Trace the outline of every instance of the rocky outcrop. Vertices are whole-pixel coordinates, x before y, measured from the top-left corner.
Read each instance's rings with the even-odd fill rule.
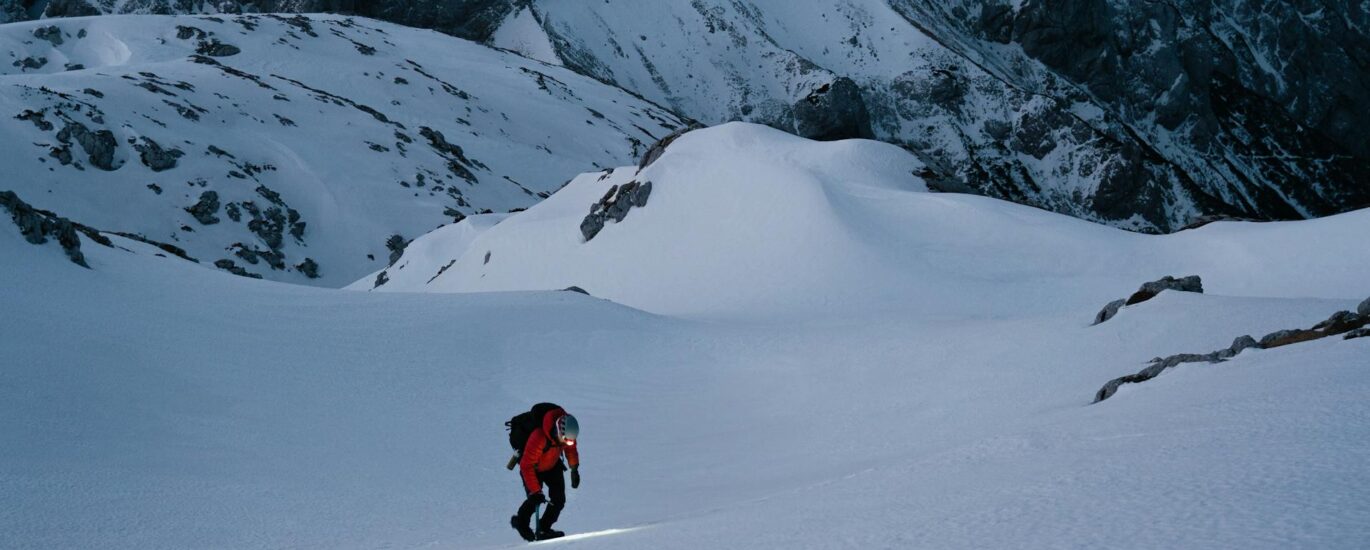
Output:
[[[242,267],[236,265],[235,261],[228,259],[221,259],[214,263],[215,267],[233,274],[244,277],[255,279],[262,279],[261,275],[254,273],[248,271]]]
[[[688,132],[701,128],[699,124],[690,124],[674,131],[659,140],[648,148],[639,160],[638,167],[639,172],[649,166],[662,156],[669,146],[674,141]]]
[[[1092,325],[1097,325],[1107,321],[1114,317],[1122,307],[1126,305],[1126,300],[1120,299],[1108,303],[1096,316]]]
[[[1370,316],[1370,298],[1368,298],[1359,304],[1357,308],[1357,313],[1362,316]]]
[[[604,227],[609,221],[622,222],[632,208],[646,206],[652,190],[652,182],[643,182],[631,181],[625,184],[612,186],[601,199],[591,206],[591,211],[583,220],[580,227],[585,242],[592,240]]]
[[[0,207],[7,211],[11,219],[29,243],[39,245],[46,243],[50,238],[55,239],[72,262],[83,267],[90,268],[81,249],[81,242],[78,232],[78,225],[65,218],[60,217],[48,212],[36,209],[22,200],[13,191],[2,191],[0,195]],[[104,240],[103,244],[109,245],[109,240]]]
[[[296,270],[310,279],[317,279],[319,276],[319,266],[316,261],[311,258],[306,258],[303,262],[295,266]]]
[[[1167,275],[1161,279],[1143,284],[1140,289],[1127,299],[1126,305],[1134,305],[1149,300],[1165,290],[1171,290],[1185,292],[1203,293],[1201,278],[1195,274],[1178,279]]]
[[[204,225],[211,225],[219,223],[220,219],[216,215],[220,208],[219,196],[217,192],[211,190],[202,192],[200,197],[196,204],[186,208],[186,211],[192,215],[198,222]]]
[[[1098,403],[1114,395],[1121,385],[1142,382],[1154,378],[1166,370],[1185,363],[1218,363],[1226,361],[1248,349],[1269,349],[1344,334],[1346,339],[1358,337],[1360,332],[1370,332],[1366,327],[1370,324],[1370,315],[1341,310],[1309,329],[1290,329],[1273,332],[1264,336],[1258,341],[1249,335],[1238,337],[1229,347],[1204,354],[1178,354],[1163,358],[1152,359],[1149,366],[1136,373],[1117,378],[1106,383],[1095,395],[1094,402]]]
[[[1203,292],[1201,278],[1196,275],[1179,278],[1166,276],[1158,280],[1145,283],[1127,299],[1116,300],[1108,304],[1098,313],[1094,319],[1093,325],[1098,325],[1114,317],[1123,307],[1137,304],[1149,300],[1165,290],[1201,293]]]
[[[51,25],[44,27],[39,27],[33,31],[33,36],[40,40],[48,41],[54,47],[61,46],[64,42],[61,29],[56,26]]]
[[[447,141],[442,133],[426,126],[420,128],[420,135],[428,140],[430,147],[448,161],[448,169],[455,175],[470,183],[474,183],[478,180],[471,170],[480,165],[467,157],[461,147]]]
[[[141,162],[155,172],[159,172],[175,168],[180,157],[184,156],[184,152],[175,148],[163,148],[155,141],[146,137],[141,137],[139,142],[132,146],[138,151]]]
[[[389,265],[395,264],[403,255],[410,241],[405,239],[402,235],[396,234],[389,237],[385,244],[390,253],[389,258]]]
[[[200,41],[197,46],[196,53],[202,55],[213,57],[224,57],[233,56],[241,53],[241,49],[236,46],[221,42],[217,39],[206,41]]]
[[[63,144],[70,145],[73,141],[80,146],[87,155],[89,164],[102,170],[111,171],[118,167],[113,163],[118,144],[112,132],[104,129],[92,131],[80,122],[68,121],[56,137]]]

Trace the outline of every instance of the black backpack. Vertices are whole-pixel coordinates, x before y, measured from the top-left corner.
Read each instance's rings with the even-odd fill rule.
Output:
[[[541,424],[547,413],[561,407],[551,403],[538,403],[529,411],[516,415],[504,424],[509,432],[509,442],[514,451],[522,451],[528,440],[535,431],[541,428]]]

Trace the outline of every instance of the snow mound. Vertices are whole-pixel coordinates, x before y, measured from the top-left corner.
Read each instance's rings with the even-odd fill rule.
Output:
[[[1299,224],[1219,223],[1166,237],[1134,234],[1029,207],[977,196],[927,192],[918,160],[898,147],[871,141],[814,142],[758,125],[732,123],[688,133],[671,144],[657,161],[642,169],[631,167],[581,175],[549,199],[474,236],[468,229],[431,234],[415,241],[419,251],[400,260],[407,277],[378,288],[385,291],[458,292],[582,288],[597,296],[658,313],[695,315],[899,311],[938,316],[999,316],[1007,308],[1037,312],[1087,310],[1086,320],[1110,297],[1161,275],[1198,273],[1210,284],[1210,292],[1273,297],[1287,296],[1354,297],[1366,293],[1362,267],[1370,263],[1370,252],[1353,245],[1356,233],[1370,227],[1370,210]],[[623,187],[647,187],[645,205],[631,207],[588,240],[581,227],[590,212]],[[1332,255],[1296,244],[1314,238],[1340,252]]]

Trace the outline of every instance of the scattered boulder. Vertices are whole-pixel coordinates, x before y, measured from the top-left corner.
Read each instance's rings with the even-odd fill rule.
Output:
[[[631,181],[620,186],[613,186],[608,191],[598,202],[591,206],[591,211],[583,220],[580,226],[583,236],[586,242],[594,238],[603,228],[608,221],[621,222],[626,218],[628,211],[635,207],[645,206],[650,196],[652,186],[651,182],[643,182]]]
[[[1368,298],[1359,304],[1357,308],[1357,313],[1362,316],[1370,316],[1370,298]]]
[[[189,213],[198,221],[204,225],[211,225],[219,223],[220,219],[216,215],[220,207],[219,197],[217,192],[211,190],[202,192],[197,203],[184,209]]]
[[[1143,284],[1141,288],[1127,299],[1126,305],[1132,305],[1146,301],[1166,290],[1201,293],[1203,292],[1201,278],[1195,274],[1178,279],[1167,275],[1161,279]]]

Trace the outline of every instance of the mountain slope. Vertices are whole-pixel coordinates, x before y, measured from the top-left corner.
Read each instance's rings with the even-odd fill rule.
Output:
[[[29,203],[101,230],[135,233],[185,249],[195,259],[275,279],[339,286],[384,265],[406,240],[466,214],[527,207],[564,183],[567,174],[632,161],[649,144],[682,124],[675,116],[626,93],[565,70],[432,32],[333,16],[256,16],[200,17],[117,16],[0,26],[0,54],[15,61],[0,65],[0,159],[6,168],[0,190],[12,190]]]
[[[815,143],[755,125],[732,124],[683,135],[639,174],[628,211],[583,243],[582,222],[610,186],[628,181],[636,168],[586,175],[524,213],[475,216],[413,243],[386,288],[422,278],[460,248],[468,251],[433,285],[498,288],[475,271],[535,289],[576,282],[598,295],[707,321],[657,315],[573,292],[412,293],[328,290],[233,277],[156,255],[157,249],[119,237],[107,248],[80,236],[91,270],[77,267],[56,244],[30,245],[11,224],[0,224],[0,441],[0,481],[0,547],[208,548],[245,547],[522,547],[507,519],[524,496],[517,475],[502,468],[510,453],[501,423],[539,400],[557,401],[580,418],[583,479],[558,525],[594,548],[1087,547],[1359,548],[1370,533],[1368,338],[1321,340],[1242,354],[1225,363],[1178,367],[1089,406],[1098,385],[1159,355],[1212,349],[1240,336],[1311,324],[1366,298],[1370,253],[1357,241],[1370,227],[1370,210],[1307,221],[1260,224],[1223,222],[1169,236],[1138,235],[984,197],[927,193],[911,173],[919,161],[891,145],[865,141]],[[1103,302],[1166,273],[1203,275],[1206,294],[1167,291],[1095,327],[1088,323]]]
[[[65,0],[26,8],[54,15],[125,12],[188,12],[225,10],[336,11],[365,15],[456,34],[570,68],[637,93],[704,123],[747,120],[818,138],[873,137],[909,148],[927,164],[927,180],[938,188],[1002,198],[1132,230],[1166,232],[1218,217],[1293,219],[1322,216],[1370,205],[1370,154],[1362,105],[1370,98],[1370,9],[1362,2],[1331,0],[1290,4],[1233,1],[1049,0],[1008,1],[838,0],[809,4],[773,0],[609,1],[591,3],[497,0],[362,1],[176,2]]]
[[[1370,74],[1358,50],[1337,45],[1367,43],[1365,5],[1329,1],[1306,14],[1288,6],[1261,11],[1238,3],[1164,3],[1091,0],[1010,3],[838,0],[815,6],[767,0],[740,1],[653,2],[654,18],[635,17],[625,2],[594,3],[583,8],[553,1],[533,4],[567,66],[635,91],[702,121],[749,120],[796,131],[808,137],[825,137],[835,121],[847,129],[829,137],[874,137],[910,148],[929,166],[928,179],[941,188],[989,195],[1134,230],[1170,232],[1209,215],[1289,220],[1324,215],[1370,205],[1370,193],[1364,186],[1370,162],[1347,106],[1366,101]],[[815,118],[827,123],[812,131],[805,122]]]

